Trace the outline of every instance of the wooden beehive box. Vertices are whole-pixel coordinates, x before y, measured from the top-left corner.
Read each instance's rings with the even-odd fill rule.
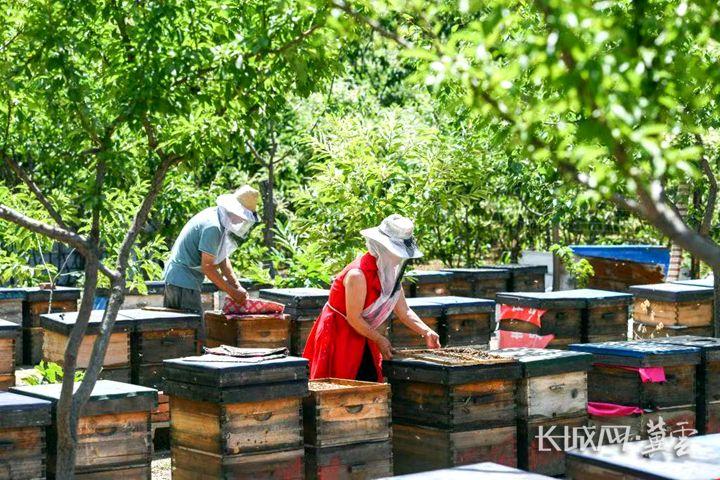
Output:
[[[15,356],[15,347],[19,338],[21,330],[20,325],[0,319],[0,390],[5,390],[14,385],[15,385],[15,367],[16,363]]]
[[[644,454],[649,445],[647,441],[631,442],[620,448],[613,445],[605,445],[598,448],[590,448],[568,452],[568,465],[567,478],[573,480],[700,480],[720,478],[720,435],[695,436],[688,438],[686,455],[677,455],[673,449],[676,441],[665,441],[656,453]]]
[[[19,325],[22,329],[22,324],[23,301],[26,296],[25,290],[18,288],[0,288],[0,319]],[[15,353],[16,365],[21,365],[23,361],[23,345],[22,330],[21,330],[15,345]]]
[[[508,271],[510,275],[507,284],[507,291],[514,292],[545,292],[545,276],[547,273],[547,267],[543,265],[504,264],[500,265],[489,265],[488,268],[494,268]]]
[[[652,324],[641,322],[634,320],[632,332],[633,339],[641,339],[650,340],[661,339],[666,337],[687,336],[692,336],[709,337],[713,335],[713,329],[712,325],[697,327],[690,327],[682,325],[674,325]]]
[[[652,325],[662,324],[666,326],[677,325],[692,327],[704,327],[712,324],[713,292],[711,288],[672,283],[660,283],[662,284],[638,285],[630,287],[629,291],[635,295],[633,314],[634,320]]]
[[[389,440],[378,442],[362,443],[333,447],[318,447],[308,446],[305,450],[305,480],[321,479],[356,480],[367,480],[392,476],[393,472],[392,442]]]
[[[517,394],[518,416],[518,467],[528,470],[552,476],[563,475],[565,468],[564,459],[566,454],[561,450],[541,448],[538,440],[540,431],[548,431],[554,427],[559,433],[566,429],[578,428],[587,424],[587,372],[591,367],[593,355],[585,353],[559,350],[528,348],[510,348],[493,352],[499,355],[517,359],[522,366],[523,376],[519,383]]]
[[[308,394],[308,361],[300,358],[279,356],[261,360],[205,355],[165,361],[165,371],[167,376],[165,393],[170,396],[172,461],[174,478],[212,479],[217,478],[267,478],[302,479],[304,470],[303,456],[302,398]]]
[[[290,353],[297,356],[301,356],[314,322],[318,317],[329,297],[329,290],[316,288],[275,288],[271,289],[261,289],[259,294],[260,298],[274,301],[286,305],[284,313],[290,317]]]
[[[588,397],[590,401],[635,406],[645,409],[650,409],[686,406],[694,412],[695,394],[695,370],[700,361],[700,348],[674,345],[649,341],[629,341],[627,342],[607,342],[595,344],[577,344],[569,346],[572,350],[591,353],[595,356],[594,365],[588,376]],[[665,371],[666,381],[659,383],[643,383],[638,372],[623,367],[663,367]]]
[[[212,347],[226,345],[249,348],[267,348],[290,347],[290,316],[282,314],[228,315],[224,314],[220,311],[205,311],[205,321],[207,332],[206,346]]]
[[[90,398],[81,411],[78,426],[78,437],[75,479],[119,478],[138,479],[151,479],[152,444],[150,425],[151,410],[157,406],[157,390],[113,381],[101,380],[96,383]],[[53,420],[55,416],[55,407],[60,396],[61,384],[13,387],[12,392],[49,401],[53,404]],[[55,421],[48,430],[47,446],[48,468],[48,478],[54,478],[57,449],[57,436]]]
[[[428,297],[427,300],[437,303],[442,306],[443,311],[438,330],[442,345],[447,347],[481,345],[487,345],[494,326],[495,301],[486,299],[451,296],[439,296],[437,297]]]
[[[122,382],[131,382],[130,346],[131,320],[122,314],[118,313],[107,349],[100,378]],[[42,352],[42,359],[49,362],[53,362],[63,365],[67,341],[76,322],[78,314],[77,312],[45,314],[41,316],[42,327],[45,331]],[[78,352],[77,367],[83,369],[88,367],[94,343],[100,330],[104,310],[93,310]]]
[[[501,320],[499,328],[503,330],[544,335],[552,334],[556,337],[549,343],[548,348],[565,348],[572,343],[579,343],[582,339],[583,314],[586,304],[585,298],[575,290],[547,292],[506,292],[497,294],[496,303],[518,307],[541,309],[546,310],[541,319],[541,327],[525,321],[511,319]]]
[[[436,270],[413,270],[405,274],[403,282],[403,286],[406,297],[410,298],[415,297],[425,297],[447,295],[450,293],[450,283],[453,273]]]
[[[413,331],[398,319],[393,312],[390,322],[390,338],[393,348],[424,348],[426,344],[424,339]],[[443,312],[443,307],[437,303],[425,297],[407,298],[407,304],[419,317],[430,328],[437,332],[440,319]]]
[[[608,443],[615,432],[629,435],[630,440],[649,438],[650,426],[655,425],[662,421],[670,431],[682,428],[696,429],[696,416],[694,407],[690,405],[676,407],[658,408],[626,416],[597,416],[589,413],[588,424],[597,442],[603,430],[607,432],[615,431],[612,435],[604,437]]]
[[[516,465],[516,414],[515,397],[516,383],[521,374],[520,364],[516,361],[471,348],[450,348],[439,350],[408,350],[383,362],[383,370],[392,388],[393,434],[395,473],[408,473],[435,468],[442,468],[486,460],[512,465]]]
[[[452,273],[452,277],[450,283],[450,292],[452,295],[478,298],[495,299],[496,293],[508,290],[508,282],[510,277],[510,273],[507,269],[493,268],[450,268],[441,270]]]
[[[23,302],[23,363],[29,365],[37,365],[42,358],[43,340],[43,330],[40,317],[45,314],[59,312],[73,312],[77,310],[77,303],[81,292],[79,288],[57,287],[52,290],[37,288],[24,288],[26,296]]]
[[[720,339],[710,337],[688,336],[677,336],[653,339],[657,342],[699,348],[701,360],[696,369],[696,384],[695,388],[696,402],[697,428],[700,434],[707,434],[720,433],[720,419],[718,415],[720,411]]]
[[[0,478],[11,480],[16,479],[44,479],[46,475],[46,441],[45,428],[51,424],[51,402],[8,392],[0,392],[0,447]]]
[[[594,343],[627,340],[628,332],[629,308],[633,299],[632,294],[611,291],[591,289],[580,289],[575,291],[586,299],[586,306],[583,314],[582,343]]]
[[[402,476],[403,480],[496,480],[549,480],[551,477],[527,472],[522,470],[491,462],[476,463],[478,464],[464,465],[460,467],[421,472]]]
[[[198,331],[201,327],[201,316],[196,314],[165,310],[128,309],[119,311],[121,315],[130,322],[131,328],[130,354],[132,377],[132,383],[158,389],[162,389],[163,371],[163,360],[193,355],[197,352]]]

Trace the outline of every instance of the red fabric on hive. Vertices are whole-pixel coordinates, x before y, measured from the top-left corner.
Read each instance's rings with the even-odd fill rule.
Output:
[[[363,309],[371,304],[380,296],[381,288],[375,257],[367,253],[345,267],[332,283],[328,300],[310,333],[303,354],[310,362],[310,379],[326,378],[355,379],[360,367],[366,342],[369,347],[377,373],[378,379],[382,379],[382,356],[376,344],[358,333],[348,322],[344,316],[346,312],[345,288],[343,283],[346,273],[352,269],[360,269],[365,276],[367,291]]]
[[[533,348],[546,348],[549,343],[556,337],[552,334],[542,336],[534,334],[501,330],[498,331],[499,339],[499,349],[520,347]]]
[[[541,309],[507,305],[504,304],[500,305],[499,320],[507,320],[509,319],[525,321],[533,324],[539,327],[541,326],[541,317],[548,310]]]
[[[285,306],[279,303],[265,300],[253,299],[247,299],[243,305],[239,304],[230,297],[226,296],[222,310],[225,315],[242,315],[265,314],[281,314],[283,313]]]
[[[641,408],[634,406],[627,406],[609,403],[595,402],[588,402],[587,410],[590,415],[601,417],[622,417],[644,413]]]
[[[629,371],[634,371],[638,373],[641,379],[642,383],[660,383],[666,381],[666,377],[664,367],[643,367],[621,366],[616,365],[594,364],[594,365],[603,367],[616,368]]]

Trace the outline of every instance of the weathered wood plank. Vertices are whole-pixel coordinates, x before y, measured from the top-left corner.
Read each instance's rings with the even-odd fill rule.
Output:
[[[335,447],[305,447],[305,480],[326,479],[349,480],[369,480],[389,476],[393,474],[392,443],[388,441],[359,443]]]

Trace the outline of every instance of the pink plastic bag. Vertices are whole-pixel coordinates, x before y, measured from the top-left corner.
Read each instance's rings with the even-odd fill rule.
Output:
[[[500,330],[498,331],[499,339],[499,349],[521,347],[534,348],[546,348],[549,343],[556,337],[552,334],[542,336],[534,334],[518,332]]]
[[[622,366],[610,365],[596,364],[594,365],[621,369],[629,371],[634,371],[638,373],[641,379],[642,383],[660,383],[666,381],[666,377],[664,367],[640,367]]]
[[[622,417],[644,413],[641,408],[633,406],[627,406],[615,404],[598,402],[588,402],[587,410],[590,415],[601,417]]]

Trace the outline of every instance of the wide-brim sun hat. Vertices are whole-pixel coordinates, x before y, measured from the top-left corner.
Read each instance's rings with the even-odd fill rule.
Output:
[[[233,193],[221,195],[217,197],[216,202],[217,206],[225,208],[231,214],[244,218],[248,218],[248,209],[254,218],[256,216],[259,194],[257,190],[248,185],[244,185],[238,189]]]
[[[385,218],[378,227],[374,227],[362,230],[360,233],[366,238],[373,240],[381,244],[392,254],[404,259],[410,259],[419,258],[423,256],[417,245],[413,236],[414,224],[412,220],[399,214],[394,214]]]

